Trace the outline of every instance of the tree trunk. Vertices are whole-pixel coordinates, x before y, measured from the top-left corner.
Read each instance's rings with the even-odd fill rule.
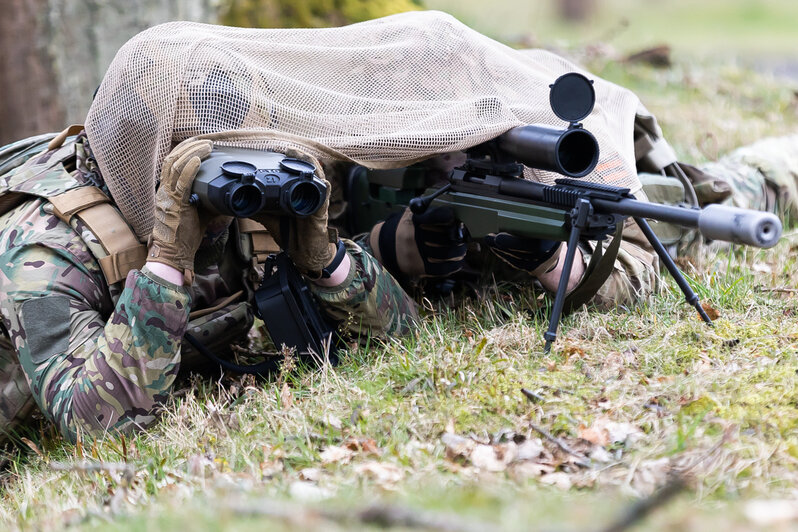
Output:
[[[117,50],[133,35],[153,25],[173,20],[190,20],[202,22],[216,22],[216,0],[60,0],[2,0],[3,8],[0,18],[0,101],[0,145],[35,134],[63,130],[68,124],[84,122],[94,93]]]
[[[589,19],[593,14],[595,10],[595,0],[558,0],[558,10],[561,18],[569,22],[583,22]]]
[[[58,96],[58,84],[52,65],[52,60],[45,46],[41,45],[38,37],[42,34],[48,6],[48,0],[4,0],[0,24],[0,79],[3,88],[0,94],[0,146],[20,138],[63,128],[65,113]]]

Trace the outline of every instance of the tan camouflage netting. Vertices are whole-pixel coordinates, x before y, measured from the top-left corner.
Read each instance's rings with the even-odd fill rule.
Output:
[[[437,154],[464,149],[493,138],[514,126],[537,123],[566,127],[550,110],[547,87],[564,72],[578,71],[595,80],[597,106],[583,124],[598,137],[601,153],[598,167],[587,179],[639,189],[633,154],[633,121],[640,102],[631,92],[588,74],[566,60],[543,50],[517,51],[481,35],[445,13],[427,11],[407,13],[334,29],[243,29],[184,22],[165,23],[138,34],[120,49],[104,78],[87,117],[86,131],[110,191],[141,239],[151,233],[155,186],[161,163],[174,144],[195,135],[234,129],[287,132],[329,148],[315,151],[316,156],[349,159],[370,167],[398,167]],[[246,134],[230,141],[234,145],[279,149],[295,143],[278,140],[246,140]],[[537,172],[533,177],[548,183],[555,175]]]

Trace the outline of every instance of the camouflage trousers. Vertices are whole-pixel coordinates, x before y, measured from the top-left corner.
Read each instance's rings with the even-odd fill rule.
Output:
[[[3,425],[3,430],[18,426],[22,422],[29,419],[31,412],[35,409],[36,405],[34,398],[27,381],[22,367],[17,360],[17,356],[7,337],[0,335],[0,388],[0,398],[0,421]]]

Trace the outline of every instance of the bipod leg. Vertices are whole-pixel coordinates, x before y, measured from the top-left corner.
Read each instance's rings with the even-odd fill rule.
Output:
[[[634,219],[664,264],[669,273],[674,279],[684,295],[687,302],[695,308],[701,317],[703,321],[711,326],[712,322],[706,312],[701,305],[698,297],[689,285],[679,269],[645,219],[635,217]]]
[[[587,218],[592,210],[592,207],[588,201],[581,199],[579,205],[574,208],[572,218],[573,220],[569,237],[566,254],[553,305],[550,317],[548,330],[544,334],[545,345],[544,352],[549,354],[552,344],[556,339],[556,335],[565,300],[570,276],[582,228],[586,222]]]

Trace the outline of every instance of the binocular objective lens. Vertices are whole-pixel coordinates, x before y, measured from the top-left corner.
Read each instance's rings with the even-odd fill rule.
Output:
[[[322,200],[321,193],[318,188],[309,182],[300,182],[293,187],[290,193],[289,199],[291,208],[297,215],[306,216],[315,213],[321,205]]]
[[[229,208],[235,216],[246,218],[258,212],[261,208],[262,196],[260,189],[254,185],[238,185],[232,192],[229,198]]]

